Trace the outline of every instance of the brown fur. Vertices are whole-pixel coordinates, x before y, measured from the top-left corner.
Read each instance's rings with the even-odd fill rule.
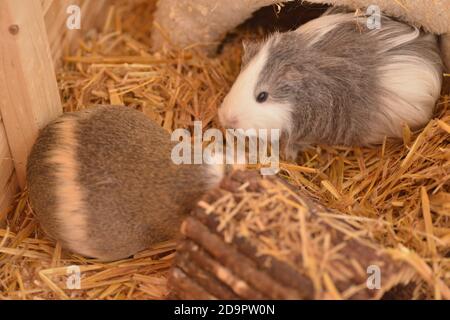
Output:
[[[31,204],[44,229],[67,248],[78,253],[103,260],[114,260],[125,258],[158,242],[167,240],[177,236],[180,223],[199,197],[207,190],[218,183],[219,176],[215,175],[210,166],[196,165],[174,165],[170,157],[173,145],[167,132],[138,112],[125,107],[106,106],[65,115],[45,128],[40,135],[29,158],[27,171]]]

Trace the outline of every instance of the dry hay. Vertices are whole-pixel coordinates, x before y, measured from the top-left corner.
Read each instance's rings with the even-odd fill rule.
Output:
[[[329,207],[338,209],[345,214],[340,217],[363,228],[383,246],[392,249],[419,272],[422,280],[415,291],[428,298],[448,298],[450,282],[450,150],[449,145],[450,119],[449,94],[445,95],[438,104],[437,117],[419,132],[412,132],[405,126],[403,142],[387,141],[380,147],[371,149],[317,146],[301,154],[295,163],[283,163],[281,177]],[[154,4],[141,0],[129,4],[125,2],[110,8],[107,20],[101,32],[87,32],[74,56],[67,57],[57,76],[66,111],[78,110],[96,104],[124,104],[142,111],[170,132],[175,128],[191,128],[193,119],[203,121],[205,126],[217,127],[216,109],[239,71],[240,52],[239,37],[226,45],[224,51],[216,58],[208,58],[192,48],[173,48],[165,52],[151,53],[148,28]],[[44,236],[37,224],[24,193],[19,197],[16,207],[7,214],[7,228],[0,229],[0,299],[62,299],[66,298],[117,299],[156,299],[165,297],[167,272],[174,254],[175,242],[170,242],[156,246],[130,259],[113,263],[98,263],[61,250],[60,246]],[[66,266],[74,264],[82,266],[82,290],[66,290]]]
[[[371,236],[366,223],[344,217],[339,212],[325,208],[313,202],[296,188],[277,177],[271,176],[262,177],[257,170],[237,171],[227,176],[222,182],[220,187],[205,195],[190,217],[184,221],[181,230],[185,238],[177,249],[175,265],[170,274],[169,281],[171,296],[186,299],[210,298],[225,299],[372,299],[386,298],[405,299],[420,296],[420,291],[414,292],[417,271],[399,257],[399,252],[379,245]],[[368,278],[367,269],[379,267],[381,280],[379,290],[369,290],[367,282]]]

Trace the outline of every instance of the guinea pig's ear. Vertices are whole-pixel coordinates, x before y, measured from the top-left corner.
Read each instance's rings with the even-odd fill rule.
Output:
[[[262,44],[263,43],[254,41],[248,40],[243,40],[242,44],[243,46],[242,67],[243,67],[248,64],[253,57],[258,53],[262,46]]]

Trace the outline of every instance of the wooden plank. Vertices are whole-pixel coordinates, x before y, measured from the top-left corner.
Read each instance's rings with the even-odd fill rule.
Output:
[[[52,57],[57,66],[60,62],[61,55],[72,52],[76,45],[76,39],[92,28],[98,27],[102,25],[105,18],[106,18],[105,7],[113,3],[113,1],[101,0],[91,1],[93,0],[61,0],[57,1],[54,1],[47,9],[44,16]],[[67,8],[71,5],[79,5],[81,10],[81,30],[68,30],[66,26],[67,17],[68,19]]]
[[[14,165],[9,147],[3,122],[0,116],[0,228],[5,227],[4,218],[6,218],[7,211],[11,208],[14,199],[19,190],[17,178],[14,172]]]
[[[56,2],[58,2],[58,0],[54,1],[56,0],[41,0],[42,10],[43,14],[45,15],[51,6]]]
[[[84,17],[84,21],[82,24],[82,31],[87,31],[93,28],[100,28],[103,26],[106,19],[107,18],[108,8],[113,5],[118,1],[116,0],[84,0],[82,7],[82,16]]]
[[[8,181],[7,185],[0,189],[0,229],[5,225],[5,219],[8,212],[10,210],[14,200],[18,193],[19,189],[17,177],[15,173],[13,173]]]
[[[3,122],[0,119],[0,190],[2,190],[6,185],[12,174],[14,170],[14,165],[11,154],[7,138],[6,133]]]
[[[44,127],[47,123],[62,113],[62,108],[57,86],[56,78],[50,52],[42,11],[41,2],[34,1],[1,0],[0,5],[0,56],[0,108],[13,158],[19,185],[23,188],[25,184],[25,171],[27,157],[40,128]]]
[[[60,0],[58,1],[54,1],[47,11],[44,17],[48,37],[49,41],[49,45],[52,53],[52,57],[55,64],[59,64],[60,60],[63,50],[67,47],[68,35],[79,33],[77,30],[67,30],[66,23],[68,16],[66,12],[68,6],[73,4],[74,5],[79,5],[81,0]]]

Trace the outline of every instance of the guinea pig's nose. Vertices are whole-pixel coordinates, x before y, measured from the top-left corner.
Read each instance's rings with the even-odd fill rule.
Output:
[[[229,127],[233,128],[237,128],[238,124],[238,118],[236,117],[232,117],[228,119],[228,123],[227,121]]]
[[[227,128],[237,128],[238,124],[238,118],[235,116],[230,116],[232,117],[227,117],[224,123],[224,126]]]
[[[231,116],[222,111],[223,112],[219,111],[219,120],[222,125],[226,128],[236,128],[238,124],[238,117],[236,116]]]

